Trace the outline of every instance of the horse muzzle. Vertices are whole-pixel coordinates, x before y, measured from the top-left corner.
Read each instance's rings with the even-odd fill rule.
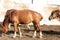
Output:
[[[49,19],[50,20],[51,20],[50,16]]]

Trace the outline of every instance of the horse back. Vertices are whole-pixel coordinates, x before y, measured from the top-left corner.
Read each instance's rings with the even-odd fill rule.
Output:
[[[17,10],[13,12],[11,17],[13,21],[16,21],[22,23],[29,23],[33,21],[40,21],[42,18],[41,14],[38,13],[34,11],[30,10]]]

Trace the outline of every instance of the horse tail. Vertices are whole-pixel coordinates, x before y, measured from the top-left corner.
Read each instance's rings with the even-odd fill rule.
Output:
[[[40,20],[40,22],[43,18],[43,16],[39,13],[38,13]]]
[[[43,19],[42,15],[40,21]]]

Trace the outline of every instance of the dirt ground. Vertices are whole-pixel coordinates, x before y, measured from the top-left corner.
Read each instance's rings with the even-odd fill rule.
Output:
[[[58,25],[48,25],[50,26],[45,25],[41,25],[43,34],[43,38],[39,38],[39,31],[37,31],[37,37],[33,38],[32,38],[34,30],[34,27],[30,25],[30,28],[32,29],[28,30],[28,28],[23,26],[22,24],[21,27],[20,25],[23,35],[24,36],[20,38],[18,32],[17,33],[17,37],[16,38],[12,38],[14,32],[13,31],[13,27],[11,27],[6,35],[6,36],[3,37],[1,36],[2,32],[0,30],[0,40],[60,40],[60,26]]]

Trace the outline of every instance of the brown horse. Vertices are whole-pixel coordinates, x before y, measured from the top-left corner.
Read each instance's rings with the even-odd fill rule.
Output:
[[[2,27],[3,29],[2,28],[3,31],[2,32],[6,33],[7,31],[8,30],[4,28],[8,28],[10,21],[11,13],[16,9],[10,9],[12,10],[8,10],[6,13],[3,23]]]
[[[52,11],[50,17],[49,15],[49,20],[55,19],[60,20],[60,10],[56,10]]]
[[[40,37],[42,37],[41,27],[40,26],[40,22],[42,19],[43,18],[42,15],[37,12],[30,10],[13,10],[15,11],[11,11],[11,15],[9,16],[5,16],[5,18],[3,22],[2,32],[5,34],[5,32],[6,34],[8,30],[7,29],[10,22],[13,23],[14,27],[14,37],[13,35],[14,39],[16,36],[17,28],[17,26],[20,34],[20,38],[22,35],[20,28],[19,29],[18,24],[27,24],[32,22],[34,25],[35,33],[34,31],[34,36],[32,37],[36,37],[36,33],[37,27],[40,31]],[[8,14],[7,12],[6,14]]]

